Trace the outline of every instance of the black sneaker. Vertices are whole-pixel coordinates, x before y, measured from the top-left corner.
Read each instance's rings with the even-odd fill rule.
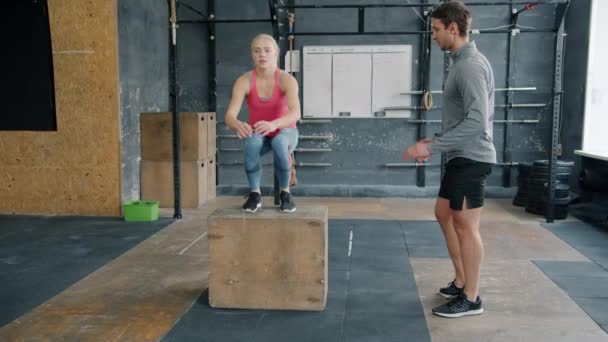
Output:
[[[251,191],[246,197],[247,198],[246,202],[242,205],[242,211],[247,212],[255,212],[259,209],[260,209],[262,205],[261,201],[261,197],[260,193]]]
[[[460,288],[455,285],[455,280],[451,282],[450,282],[447,287],[441,288],[440,289],[438,293],[441,296],[447,299],[452,299],[464,292],[463,291],[463,288]]]
[[[290,193],[282,190],[280,193],[280,211],[285,213],[288,212],[294,212],[296,211],[296,207],[292,197]]]
[[[480,298],[478,295],[476,302],[472,302],[467,299],[465,294],[463,293],[453,299],[449,302],[443,305],[437,307],[432,310],[433,314],[443,317],[452,318],[456,318],[471,315],[479,315],[483,313],[482,303]]]

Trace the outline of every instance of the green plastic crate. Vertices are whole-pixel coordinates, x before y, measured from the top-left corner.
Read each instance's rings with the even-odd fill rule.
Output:
[[[124,218],[125,221],[156,221],[159,217],[159,201],[146,201],[144,200],[138,201],[129,201],[123,204],[123,208]]]

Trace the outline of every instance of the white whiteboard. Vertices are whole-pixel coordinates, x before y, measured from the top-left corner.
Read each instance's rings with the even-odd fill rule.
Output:
[[[323,117],[332,114],[332,98],[331,94],[332,74],[332,50],[325,48],[318,48],[316,49],[311,49],[306,59],[303,64],[303,95],[304,99],[303,108],[303,113],[304,117]]]
[[[412,66],[412,45],[357,45],[355,46],[303,46],[303,109],[304,117],[350,117],[355,118],[368,117],[374,117],[374,112],[384,112],[387,117],[410,117],[412,110],[394,110],[394,107],[409,107],[412,102],[411,95],[401,95],[411,90]],[[331,55],[330,61],[326,58]]]
[[[588,58],[587,81],[585,96],[585,109],[583,133],[583,151],[608,158],[608,140],[606,132],[608,128],[608,80],[608,45],[603,41],[608,33],[608,29],[606,25],[600,21],[608,12],[608,1],[602,0],[594,0],[591,5],[592,7],[590,27],[589,52]]]
[[[412,111],[405,109],[395,109],[389,110],[390,107],[407,107],[411,105],[411,96],[405,96],[400,94],[411,91],[412,54],[412,50],[411,46],[394,46],[390,48],[386,47],[379,48],[375,48],[372,56],[373,60],[372,91],[372,112],[383,111],[386,113],[386,117],[409,117]]]
[[[371,85],[370,81],[371,67],[371,53],[335,53],[333,56],[333,83],[332,88],[333,100],[332,117],[339,117],[341,113],[348,113],[348,117],[369,117],[371,109]]]

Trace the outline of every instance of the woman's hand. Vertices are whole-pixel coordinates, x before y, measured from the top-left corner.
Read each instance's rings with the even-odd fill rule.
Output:
[[[253,131],[251,126],[247,123],[240,121],[239,121],[236,128],[237,135],[239,139],[243,139],[251,136]]]
[[[278,129],[278,127],[275,123],[266,121],[258,121],[254,126],[254,132],[258,134],[263,136],[273,132]]]

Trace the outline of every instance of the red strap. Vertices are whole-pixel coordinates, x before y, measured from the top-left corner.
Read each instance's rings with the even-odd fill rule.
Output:
[[[530,10],[538,6],[539,4],[539,2],[535,2],[535,3],[525,5],[524,8],[526,10]]]

